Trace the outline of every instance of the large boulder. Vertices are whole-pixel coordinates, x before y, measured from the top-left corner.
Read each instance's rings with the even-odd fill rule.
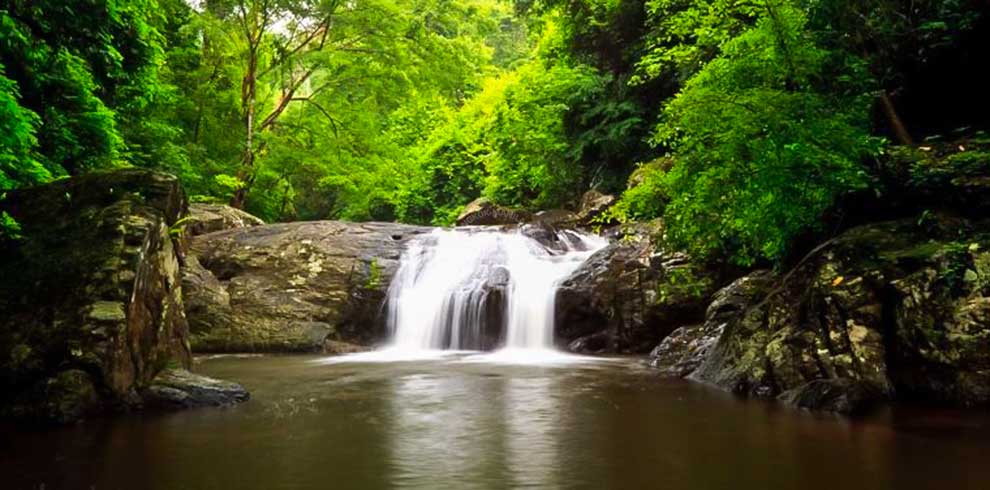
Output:
[[[507,208],[496,204],[485,198],[479,198],[466,205],[456,220],[456,225],[461,226],[502,225],[511,225],[529,221],[531,218],[531,214],[525,211]]]
[[[190,356],[179,274],[182,251],[181,234],[177,225],[186,210],[186,201],[176,177],[142,170],[126,170],[111,172],[99,172],[38,187],[8,192],[0,202],[0,210],[16,220],[21,230],[0,240],[0,373],[0,414],[69,422],[94,411],[138,402],[137,392],[167,365],[189,366]]]
[[[813,252],[793,270],[773,282],[772,289],[761,278],[758,293],[740,296],[746,306],[732,306],[730,315],[714,316],[711,309],[701,332],[720,334],[715,346],[707,348],[702,361],[670,373],[689,376],[741,394],[760,397],[774,397],[807,408],[854,412],[880,401],[922,399],[946,404],[968,406],[990,404],[990,223],[943,216],[928,216],[866,225],[849,230]],[[662,367],[676,366],[687,352],[674,348],[672,352],[660,352],[655,362]],[[718,295],[730,294],[739,287],[735,283]]]
[[[198,235],[235,228],[239,228],[263,225],[264,221],[246,212],[227,205],[220,204],[192,203],[189,207],[187,230],[193,235]]]
[[[616,202],[616,198],[614,195],[604,194],[596,190],[591,190],[583,194],[581,199],[579,208],[575,216],[576,221],[581,224],[588,225],[598,218]]]
[[[311,352],[320,351],[345,352],[372,345],[386,337],[383,305],[391,278],[398,268],[400,256],[409,240],[432,229],[399,224],[322,221],[278,224],[228,230],[195,237],[191,243],[192,256],[184,270],[183,281],[193,349],[198,352]]]
[[[556,300],[556,337],[562,345],[575,352],[590,353],[616,352],[623,353],[646,353],[679,326],[701,323],[710,295],[716,290],[720,280],[717,274],[701,266],[682,253],[658,251],[656,239],[659,233],[659,222],[627,227],[614,236],[611,244],[596,253],[560,284]]]

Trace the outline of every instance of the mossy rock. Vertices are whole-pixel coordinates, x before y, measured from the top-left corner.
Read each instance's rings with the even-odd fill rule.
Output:
[[[14,399],[37,401],[36,413],[63,420],[80,411],[61,409],[60,399],[84,400],[94,391],[104,406],[126,403],[134,389],[149,381],[170,358],[188,362],[187,329],[179,283],[179,264],[183,259],[184,237],[171,232],[186,210],[185,196],[175,176],[134,168],[109,172],[97,172],[33,188],[10,191],[0,203],[0,210],[19,221],[21,238],[0,241],[0,308],[5,314],[0,319],[0,388]],[[73,390],[70,381],[81,381],[80,373],[86,373],[92,390]],[[49,383],[54,383],[41,399],[30,395]],[[23,404],[19,410],[29,416]]]

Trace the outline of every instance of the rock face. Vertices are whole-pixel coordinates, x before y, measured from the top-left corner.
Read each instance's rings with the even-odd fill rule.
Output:
[[[755,287],[740,295],[727,316],[718,314],[716,300],[694,338],[718,335],[717,344],[704,350],[701,361],[670,338],[656,352],[654,363],[673,374],[686,375],[749,396],[776,397],[798,406],[851,413],[878,401],[920,399],[946,404],[968,406],[990,404],[990,222],[931,215],[924,220],[912,219],[877,223],[853,228],[827,244],[770,287],[763,276],[744,279]],[[717,297],[736,296],[742,286],[738,281],[721,292]]]
[[[767,271],[758,271],[735,281],[715,294],[707,309],[703,323],[678,328],[662,341],[650,354],[650,364],[666,375],[680,377],[686,376],[694,372],[712,351],[722,334],[728,322],[744,312],[755,301],[762,298],[769,291],[774,279],[773,275]]]
[[[264,221],[250,214],[227,205],[215,204],[194,203],[189,205],[189,212],[187,229],[191,235],[198,235],[235,228],[239,228],[263,225]]]
[[[529,220],[531,216],[528,212],[506,208],[493,203],[485,198],[478,198],[467,205],[458,217],[455,223],[459,226],[500,225],[509,225],[521,223]]]
[[[196,352],[346,352],[368,346],[386,337],[383,305],[389,283],[399,264],[399,259],[408,241],[431,228],[385,223],[351,223],[324,221],[278,224],[229,230],[195,237],[190,248],[196,260],[189,260],[183,274],[183,285],[193,348]]]
[[[169,362],[187,367],[190,357],[180,286],[181,236],[174,227],[187,209],[184,195],[175,177],[139,170],[94,173],[30,189],[10,191],[0,203],[0,209],[19,221],[22,237],[0,241],[0,368],[1,414],[60,421],[71,421],[91,412],[136,401],[136,391],[150,382]]]
[[[626,229],[608,246],[594,255],[561,284],[557,294],[556,313],[556,338],[572,351],[586,353],[618,352],[623,353],[646,353],[670,333],[680,326],[698,323],[702,320],[708,299],[718,285],[717,276],[695,264],[684,254],[655,252],[656,245],[652,237],[658,233],[658,223]]]

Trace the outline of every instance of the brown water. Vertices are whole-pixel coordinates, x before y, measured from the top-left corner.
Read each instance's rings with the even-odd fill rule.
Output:
[[[786,409],[770,403],[741,401],[706,387],[677,380],[663,380],[634,360],[560,367],[517,367],[445,361],[319,365],[312,356],[207,359],[198,366],[199,372],[243,382],[252,392],[252,401],[237,407],[99,420],[45,432],[28,432],[8,427],[0,431],[0,489],[344,489],[409,488],[496,489],[500,488],[677,489],[990,489],[990,416],[985,412],[901,409],[856,421]]]

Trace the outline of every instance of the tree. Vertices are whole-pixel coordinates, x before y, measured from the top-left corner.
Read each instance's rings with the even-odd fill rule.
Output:
[[[122,164],[128,153],[126,134],[117,123],[117,114],[139,114],[158,90],[158,69],[161,51],[161,39],[155,27],[157,4],[154,0],[95,0],[83,6],[56,0],[10,0],[0,12],[0,63],[4,64],[6,76],[18,85],[17,104],[38,115],[36,159],[53,175],[81,173],[92,169]]]
[[[38,123],[38,116],[31,111],[20,106],[18,102],[20,95],[16,83],[4,76],[3,65],[0,65],[0,192],[20,185],[41,182],[50,179],[50,174],[36,159],[34,153],[37,143],[35,135]]]
[[[843,194],[867,184],[861,161],[877,148],[875,140],[869,136],[870,80],[856,59],[820,48],[809,30],[804,12],[788,1],[769,1],[754,26],[721,45],[719,54],[686,82],[683,90],[665,106],[655,137],[657,142],[672,149],[673,166],[653,170],[661,175],[659,187],[655,176],[649,176],[639,185],[657,191],[651,195],[635,187],[628,192],[620,209],[650,209],[631,200],[670,199],[663,211],[669,240],[701,257],[727,257],[746,266],[758,261],[781,261],[790,253],[794,237],[818,225],[821,215]]]

